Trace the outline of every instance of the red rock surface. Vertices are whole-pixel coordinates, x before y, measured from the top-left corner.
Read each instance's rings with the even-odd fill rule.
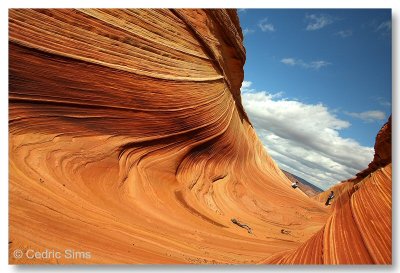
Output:
[[[320,230],[330,215],[322,204],[291,188],[289,181],[265,151],[242,107],[240,93],[245,55],[238,18],[234,10],[109,10],[87,9],[28,10],[12,9],[9,13],[9,86],[9,209],[10,263],[256,263],[276,253],[296,248]],[[17,249],[42,251],[46,249],[86,251],[91,253],[91,259],[39,259],[15,258],[12,252]],[[250,226],[253,234],[232,223],[232,217]],[[378,174],[375,182],[380,186],[386,171]],[[362,194],[355,202],[369,202]],[[329,218],[347,221],[347,214],[343,217]]]

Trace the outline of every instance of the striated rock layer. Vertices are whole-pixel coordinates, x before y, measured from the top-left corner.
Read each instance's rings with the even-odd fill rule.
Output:
[[[319,231],[329,216],[323,205],[290,186],[290,182],[266,153],[242,107],[240,93],[245,57],[238,17],[234,10],[110,10],[88,9],[78,10],[60,9],[48,10],[11,9],[9,13],[9,234],[9,263],[256,263],[275,253],[297,248],[314,234],[311,240],[317,242],[324,235]],[[14,258],[15,249],[43,251],[48,250],[61,251],[90,252],[90,257],[32,259]],[[363,184],[373,184],[386,199],[389,188],[384,179],[390,172],[386,167]],[[353,203],[372,202],[382,196],[377,194],[371,199],[361,194],[375,188],[364,187],[350,198]],[[347,221],[348,214],[329,218],[329,225]],[[368,229],[362,222],[365,205],[355,212],[362,219],[355,224]],[[233,223],[232,218],[251,227],[253,234]],[[343,199],[343,207],[350,203]],[[343,236],[334,240],[346,240]]]
[[[391,116],[388,122],[384,125],[378,134],[376,140],[374,158],[367,169],[357,174],[355,178],[343,182],[316,196],[317,201],[325,202],[330,191],[334,191],[336,197],[332,202],[332,214],[323,228],[300,247],[294,250],[277,254],[263,261],[267,263],[300,264],[392,264],[392,174],[391,151]]]

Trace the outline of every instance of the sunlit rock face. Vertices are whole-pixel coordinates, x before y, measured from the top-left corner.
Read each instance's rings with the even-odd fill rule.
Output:
[[[305,243],[294,251],[283,252],[268,258],[264,263],[305,264],[392,264],[392,174],[391,151],[391,116],[388,121],[381,129],[376,138],[374,159],[369,165],[367,169],[357,174],[355,178],[343,182],[334,186],[325,192],[318,195],[316,199],[324,203],[331,190],[337,197],[332,201],[332,214],[323,228]]]
[[[359,180],[366,177],[371,173],[380,168],[384,167],[388,164],[392,162],[391,145],[392,137],[391,139],[392,117],[390,116],[388,121],[381,129],[378,134],[376,138],[376,142],[374,147],[375,151],[374,158],[368,166],[368,168],[362,171],[356,175],[357,179]]]
[[[26,10],[14,9],[9,11],[9,189],[10,263],[258,263],[276,253],[299,247],[308,239],[316,242],[328,233],[318,232],[327,220],[330,212],[321,203],[290,187],[290,182],[266,153],[242,107],[240,93],[245,55],[238,18],[235,10],[93,10]],[[376,202],[380,195],[369,198],[361,193],[381,186],[389,170],[385,167],[363,184],[374,185],[369,187],[360,187],[358,199],[351,197],[360,218],[375,211],[366,210],[365,202]],[[90,252],[90,257],[31,259],[13,257],[14,249],[42,251],[46,250]],[[344,208],[343,216],[332,216],[325,228],[333,232],[330,236],[342,235],[329,227],[341,220],[346,227],[373,230],[368,224],[353,225],[348,209]],[[251,227],[253,234],[231,222],[233,218]],[[315,259],[311,251],[303,255]]]

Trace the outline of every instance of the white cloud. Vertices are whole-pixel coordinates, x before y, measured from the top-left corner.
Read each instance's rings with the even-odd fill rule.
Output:
[[[252,92],[267,92],[265,91],[256,91],[255,89],[251,88],[252,82],[250,81],[244,81],[242,82],[241,91],[243,95],[243,93]],[[273,94],[269,94],[270,97],[273,98],[281,98],[283,96],[284,92],[281,91]]]
[[[347,30],[341,30],[335,33],[335,35],[337,35],[343,38],[348,38],[346,37],[352,36],[353,32],[353,31],[349,29]]]
[[[265,18],[261,20],[258,25],[263,32],[274,32],[275,30],[274,25],[270,23],[268,23],[268,18]]]
[[[330,65],[330,63],[322,60],[318,60],[320,61],[313,61],[309,63],[304,64],[306,68],[316,69],[317,70],[323,67]]]
[[[390,32],[391,30],[391,21],[389,20],[387,21],[385,21],[379,24],[375,29],[376,32],[380,31],[385,32]]]
[[[280,60],[283,64],[291,66],[299,66],[307,69],[311,69],[318,70],[323,67],[325,67],[332,64],[326,61],[320,60],[308,62],[304,62],[304,61],[300,59],[288,58],[284,58]]]
[[[391,102],[390,102],[385,99],[381,97],[377,97],[376,99],[378,103],[382,106],[387,107],[391,107]]]
[[[370,98],[374,103],[378,103],[379,105],[384,107],[387,108],[391,108],[392,104],[391,101],[386,99],[386,98],[378,96],[371,96]]]
[[[247,28],[243,29],[243,35],[246,35],[254,33],[256,31],[254,29],[250,29],[246,27]]]
[[[244,107],[255,129],[268,152],[278,163],[280,167],[311,182],[320,187],[325,189],[341,181],[352,177],[359,171],[367,167],[373,156],[373,148],[361,146],[356,140],[340,137],[340,131],[350,126],[349,122],[338,118],[325,106],[321,104],[308,104],[297,101],[282,98],[282,92],[278,95],[269,93],[265,91],[257,91],[251,88],[251,82],[246,81],[242,88],[242,99]]]
[[[295,59],[291,58],[285,58],[281,60],[281,62],[287,65],[293,66],[297,64],[297,61]]]
[[[373,110],[372,111],[358,112],[346,112],[344,113],[355,118],[361,119],[362,120],[366,122],[371,122],[375,121],[384,120],[386,117],[385,113],[381,111]]]
[[[243,81],[242,84],[241,89],[242,93],[243,91],[247,91],[250,87],[252,84],[252,82],[248,81]]]
[[[333,23],[333,20],[331,16],[319,14],[313,14],[309,15],[306,15],[306,19],[308,22],[307,27],[306,25],[306,30],[311,31],[321,29],[330,24]]]

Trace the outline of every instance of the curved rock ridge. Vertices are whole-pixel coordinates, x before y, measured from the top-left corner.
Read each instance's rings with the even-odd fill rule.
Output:
[[[315,197],[324,204],[330,191],[334,191],[336,197],[332,202],[332,214],[323,228],[300,247],[295,250],[279,253],[266,259],[263,263],[294,264],[392,264],[392,174],[391,151],[391,116],[388,121],[379,132],[376,139],[374,160],[369,164],[367,169],[357,174],[355,178],[345,181],[334,186]]]
[[[11,9],[9,13],[9,191],[10,263],[256,263],[275,253],[298,247],[322,227],[329,215],[323,205],[290,186],[290,182],[264,150],[241,105],[240,93],[245,57],[239,21],[235,10],[99,9],[74,10],[70,9]],[[54,257],[43,259],[14,258],[15,249],[42,251],[48,250],[61,251],[90,252],[89,258],[78,256],[73,259]],[[233,223],[232,218],[251,227],[252,233]]]

